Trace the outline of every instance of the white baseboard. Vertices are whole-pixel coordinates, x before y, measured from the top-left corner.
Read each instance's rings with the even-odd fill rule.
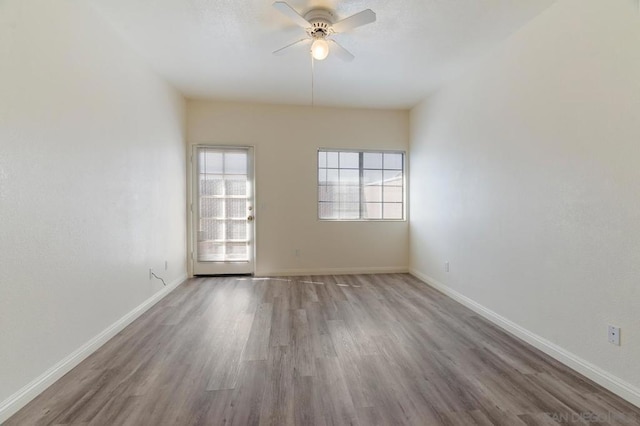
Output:
[[[5,421],[55,382],[85,359],[118,333],[167,295],[179,285],[187,279],[186,274],[172,282],[97,335],[32,381],[5,400],[0,403],[0,424]]]
[[[255,275],[258,276],[295,276],[318,275],[342,275],[365,274],[377,274],[400,273],[409,273],[409,267],[366,267],[364,268],[337,268],[315,269],[289,269],[270,271],[257,271]]]
[[[640,407],[640,388],[633,385],[568,351],[554,343],[524,328],[467,297],[423,273],[411,268],[409,273],[448,296],[467,307],[498,326],[528,343],[572,369],[585,376],[636,406]]]

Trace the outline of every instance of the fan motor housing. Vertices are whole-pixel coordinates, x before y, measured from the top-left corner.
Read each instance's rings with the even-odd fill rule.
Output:
[[[310,37],[317,38],[323,38],[333,34],[332,26],[335,16],[329,9],[321,9],[313,9],[307,12],[304,17],[312,26],[307,29],[307,33]]]

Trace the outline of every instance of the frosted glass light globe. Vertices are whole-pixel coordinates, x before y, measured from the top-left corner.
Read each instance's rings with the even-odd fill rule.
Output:
[[[314,59],[319,60],[324,60],[328,56],[329,50],[329,46],[326,40],[319,38],[314,41],[311,47],[311,52]]]

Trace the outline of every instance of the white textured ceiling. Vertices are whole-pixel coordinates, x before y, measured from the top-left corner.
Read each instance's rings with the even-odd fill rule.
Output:
[[[552,4],[555,0],[288,0],[289,4],[301,13],[318,6],[332,8],[340,19],[369,8],[376,12],[378,21],[348,33],[335,35],[336,39],[357,57],[353,62],[346,63],[331,55],[315,66],[315,105],[387,108],[409,108],[419,102],[444,82],[460,73],[469,62],[506,38]],[[137,50],[156,71],[188,97],[241,101],[308,105],[311,101],[311,63],[307,49],[303,47],[284,56],[273,56],[271,52],[304,36],[304,30],[294,25],[271,6],[272,0],[89,0],[133,48]]]

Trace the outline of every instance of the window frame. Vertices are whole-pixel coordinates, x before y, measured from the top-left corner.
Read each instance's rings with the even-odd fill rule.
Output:
[[[384,149],[330,148],[318,148],[316,151],[316,165],[315,169],[316,179],[316,212],[318,221],[327,222],[406,222],[408,209],[407,158],[406,151],[402,150]],[[360,159],[365,153],[386,154],[401,154],[402,158],[402,203],[402,218],[396,218],[390,219],[382,217],[380,218],[363,218],[363,205],[362,196],[364,189],[363,180],[364,166],[361,159],[358,167],[359,175],[359,189],[360,193],[359,206],[359,218],[320,218],[320,206],[322,202],[320,200],[320,152],[352,153],[359,154]],[[395,169],[385,169],[378,169],[384,174],[384,170],[397,170]],[[384,206],[384,197],[380,203]],[[384,184],[382,190],[384,193]]]

